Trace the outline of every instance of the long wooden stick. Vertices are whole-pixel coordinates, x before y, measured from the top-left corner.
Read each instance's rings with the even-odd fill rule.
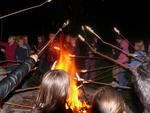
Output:
[[[33,109],[33,107],[31,106],[24,105],[13,103],[9,102],[5,102],[3,103],[11,106],[15,106],[24,108]]]
[[[97,82],[90,80],[89,80],[86,82],[84,83],[91,83],[95,84],[104,85],[110,86],[116,88],[129,89],[133,89],[131,87],[125,86],[121,86],[118,84],[109,83]]]
[[[85,59],[102,59],[99,57],[92,57],[86,56],[82,56],[70,55],[71,59],[72,58]]]
[[[98,73],[98,77],[97,75],[93,80],[97,80],[96,81],[103,79],[104,77],[103,78],[99,78],[99,76],[104,74],[108,72],[110,72],[114,69],[110,68],[106,70],[99,74]]]
[[[46,1],[38,5],[27,8],[14,12],[3,16],[0,16],[0,20],[10,16],[18,14],[23,12],[28,11],[32,9],[38,8],[44,5],[50,1],[48,1],[46,0]]]
[[[39,89],[39,85],[38,87],[32,87],[24,89],[19,89],[14,92],[15,93],[26,92],[26,91],[37,90]]]
[[[96,68],[89,70],[81,70],[81,73],[85,74],[86,73],[97,71],[100,71],[106,69],[115,67],[114,66],[113,64],[112,66],[108,66],[97,68]]]

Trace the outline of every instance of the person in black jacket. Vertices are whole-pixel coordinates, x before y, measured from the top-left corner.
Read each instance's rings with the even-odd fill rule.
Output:
[[[23,79],[34,65],[37,61],[38,57],[37,55],[31,55],[31,56],[27,58],[24,62],[25,63],[23,63],[19,66],[13,71],[12,72],[12,73],[1,81],[0,82],[0,99],[1,101],[7,97],[22,81]]]

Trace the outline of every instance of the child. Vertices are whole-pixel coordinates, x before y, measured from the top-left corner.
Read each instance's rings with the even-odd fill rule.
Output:
[[[18,47],[16,49],[16,54],[15,55],[17,60],[22,61],[23,61],[27,58],[28,54],[28,50],[26,46],[25,45],[24,41],[24,37],[20,36],[17,40]]]
[[[42,73],[44,73],[46,69],[45,70],[46,66],[45,68],[46,64],[45,66],[46,60],[46,52],[44,52],[46,51],[42,52],[39,58],[40,58],[39,65],[39,69],[40,73],[44,74]],[[37,39],[38,44],[37,47],[38,51],[43,48],[45,44],[45,40],[44,36],[38,36]]]
[[[127,81],[125,77],[125,71],[122,67],[118,67],[119,71],[117,75],[117,81],[119,81],[119,85],[124,86],[127,84]],[[119,45],[120,48],[124,51],[129,52],[128,48],[129,46],[128,41],[127,41],[120,36],[117,38],[117,41]],[[127,64],[129,59],[124,53],[120,52],[118,54],[117,61],[126,65]]]
[[[146,54],[143,41],[139,40],[141,41],[136,41],[134,47],[135,51],[133,55],[138,59],[140,60],[138,60],[132,59],[130,63],[127,65],[134,69],[135,68],[141,65],[142,63],[142,59],[143,61],[145,56],[146,58]]]
[[[13,36],[9,36],[8,41],[9,42],[1,42],[0,40],[0,46],[4,47],[5,48],[0,50],[3,52],[4,52],[6,60],[15,60],[15,51],[17,46],[15,42],[16,42],[15,37]]]
[[[96,67],[96,63],[95,59],[88,59],[86,60],[85,61],[85,66],[87,70],[90,70],[95,68]],[[87,80],[91,80],[95,79],[96,75],[96,73],[95,72],[91,72],[86,74],[85,74],[84,78]],[[93,57],[95,55],[90,51],[88,51],[88,55],[89,57]]]

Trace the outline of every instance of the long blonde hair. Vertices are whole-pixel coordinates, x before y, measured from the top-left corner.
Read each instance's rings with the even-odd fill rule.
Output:
[[[107,86],[100,88],[96,93],[94,97],[92,107],[93,113],[123,113],[125,110],[125,104],[123,98],[111,87],[105,87]]]
[[[48,71],[44,76],[42,82],[40,86],[39,94],[37,98],[37,101],[36,106],[39,107],[44,108],[42,109],[47,109],[48,111],[54,108],[61,106],[65,106],[66,99],[68,95],[69,90],[70,80],[68,75],[65,71],[61,70],[55,70],[51,71]]]

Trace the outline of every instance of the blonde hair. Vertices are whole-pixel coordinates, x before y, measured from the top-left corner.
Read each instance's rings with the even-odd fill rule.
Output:
[[[48,71],[44,76],[40,86],[39,94],[37,98],[37,102],[36,106],[39,107],[44,108],[42,109],[47,109],[47,111],[48,111],[59,106],[63,106],[63,105],[65,106],[66,99],[68,95],[69,91],[70,80],[68,75],[65,71],[61,70],[54,70],[52,71]]]
[[[94,95],[92,110],[93,110],[93,113],[123,113],[125,110],[125,104],[123,98],[111,87],[105,87],[107,86],[100,88],[96,93],[95,97]]]
[[[135,48],[136,46],[140,49],[138,50],[145,50],[144,42],[140,40],[141,41],[136,41],[135,44]]]

